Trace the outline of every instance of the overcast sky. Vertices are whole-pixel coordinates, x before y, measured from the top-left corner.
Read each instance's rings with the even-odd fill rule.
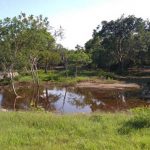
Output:
[[[119,18],[122,14],[125,14],[125,16],[130,15],[134,15],[137,17],[141,17],[145,19],[150,18],[150,0],[0,0],[0,18],[8,17],[12,17],[18,15],[21,11],[26,13],[29,14],[37,15],[41,14],[46,17],[50,17],[49,18],[51,25],[57,28],[61,25],[64,30],[65,38],[60,42],[64,45],[63,46],[67,48],[72,49],[78,44],[84,47],[84,43],[92,37],[92,33],[95,28],[100,24],[102,20],[106,20],[115,19]]]

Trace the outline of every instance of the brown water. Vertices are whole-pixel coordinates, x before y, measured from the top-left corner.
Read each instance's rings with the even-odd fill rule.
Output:
[[[150,102],[149,100],[145,100],[141,98],[141,91],[139,90],[106,90],[92,89],[84,88],[66,87],[60,87],[50,86],[46,87],[42,86],[39,88],[29,85],[21,85],[17,87],[17,92],[21,97],[16,99],[13,93],[12,89],[9,87],[5,87],[1,88],[0,93],[0,108],[2,108],[10,110],[26,110],[39,109],[43,109],[47,111],[62,113],[67,113],[88,112],[103,111],[107,112],[111,112],[127,110],[131,108],[140,107],[146,107],[150,106]]]

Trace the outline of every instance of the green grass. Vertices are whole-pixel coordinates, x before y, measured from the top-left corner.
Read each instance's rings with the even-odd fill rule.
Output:
[[[22,82],[28,82],[32,81],[32,77],[29,75],[22,75],[21,77],[21,75],[16,79],[15,80]]]
[[[64,85],[73,85],[81,81],[98,80],[100,81],[102,78],[102,82],[105,83],[112,83],[117,82],[111,78],[111,74],[100,70],[101,71],[90,71],[84,70],[80,71],[78,77],[74,77],[73,72],[71,71],[68,72],[68,77],[66,77],[66,75],[65,71],[55,71],[57,70],[48,71],[48,73],[44,73],[43,69],[38,71],[39,80],[42,82],[48,81],[58,83]],[[16,78],[16,81],[23,82],[31,82],[32,80],[31,75],[25,74],[20,74],[20,76]]]
[[[150,150],[150,109],[138,109],[129,113],[122,113],[108,114],[105,113],[89,114],[59,115],[49,113],[41,112],[0,112],[0,149],[5,150],[81,150],[135,150]]]
[[[40,82],[51,81],[51,82],[68,84],[71,85],[69,84],[74,84],[81,81],[89,80],[89,77],[85,76],[80,76],[76,77],[76,78],[70,75],[71,76],[67,77],[66,76],[64,71],[49,71],[48,73],[44,73],[44,71],[40,70],[39,69],[38,74]],[[23,82],[31,82],[32,80],[32,79],[31,75],[23,74],[22,73],[19,77],[15,78],[16,81]]]
[[[103,83],[114,83],[117,81],[112,79],[116,78],[114,74],[109,72],[106,72],[102,70],[79,70],[78,75],[77,77],[74,77],[74,71],[70,70],[68,72],[68,77],[66,77],[66,72],[63,70],[57,71],[59,70],[52,70],[45,73],[44,70],[39,70],[38,72],[38,76],[41,83],[44,82],[48,82],[46,81],[57,83],[61,85],[73,85],[79,82],[84,81],[99,81],[97,82],[101,81]],[[32,82],[32,77],[30,73],[20,72],[18,76],[14,78],[16,82]],[[6,85],[10,84],[9,80],[7,79],[3,79],[5,80],[0,80],[0,85]]]

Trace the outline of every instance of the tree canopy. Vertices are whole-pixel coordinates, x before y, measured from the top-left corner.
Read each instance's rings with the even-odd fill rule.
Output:
[[[123,14],[119,19],[115,20],[112,20],[108,22],[106,21],[102,21],[101,25],[97,25],[99,26],[93,31],[93,38],[88,41],[85,45],[85,48],[87,52],[92,54],[93,62],[93,63],[97,64],[97,66],[105,67],[109,68],[114,65],[118,66],[119,69],[123,71],[126,68],[131,65],[143,65],[149,63],[149,57],[145,56],[149,53],[150,36],[149,38],[150,30],[150,24],[148,20],[146,20],[146,21],[141,18],[137,18],[133,15],[126,17],[125,18]]]

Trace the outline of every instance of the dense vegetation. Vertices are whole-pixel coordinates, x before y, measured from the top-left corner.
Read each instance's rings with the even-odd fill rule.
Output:
[[[85,45],[86,52],[90,53],[92,56],[93,64],[94,64],[98,67],[100,67],[121,72],[126,71],[124,70],[128,68],[134,66],[141,67],[139,66],[149,65],[150,63],[150,24],[149,20],[146,20],[146,21],[141,18],[137,18],[134,16],[129,16],[127,17],[121,16],[121,18],[107,22],[108,21],[102,21],[101,25],[100,25],[94,30],[93,34],[93,38],[88,41]]]
[[[83,64],[87,64],[90,62],[90,58],[88,54],[86,54],[83,50],[75,51],[69,51],[58,44],[56,44],[56,40],[55,40],[57,36],[61,36],[61,30],[56,32],[52,35],[50,28],[49,22],[47,18],[43,18],[42,15],[36,17],[32,15],[28,16],[25,15],[27,14],[22,13],[18,16],[13,18],[6,18],[0,21],[0,70],[6,71],[6,72],[10,71],[12,72],[15,70],[21,70],[25,69],[26,71],[31,70],[33,77],[36,79],[37,75],[36,71],[39,69],[44,69],[46,74],[48,69],[52,69],[54,66],[59,65],[64,66],[67,75],[68,65],[68,64],[74,67],[76,71],[75,75],[77,75],[77,68],[83,65]]]
[[[0,145],[1,149],[5,150],[29,149],[40,149],[45,150],[50,149],[54,150],[75,149],[87,149],[102,150],[106,149],[110,150],[119,149],[145,150],[150,148],[150,129],[150,109],[145,110],[143,109],[141,110],[137,110],[133,112],[126,113],[112,114],[91,114],[69,115],[56,115],[48,113],[40,112],[17,112],[0,113],[0,120],[1,124],[0,133]]]
[[[136,66],[149,65],[150,63],[150,25],[149,20],[146,20],[146,21],[141,18],[137,18],[134,16],[129,16],[127,17],[121,16],[121,18],[107,22],[108,21],[102,21],[101,26],[99,25],[93,33],[93,38],[86,43],[85,46],[87,52],[92,54],[93,63],[95,63],[95,65],[99,67],[108,68],[111,70],[117,69],[121,71],[123,71],[129,67]]]
[[[54,32],[51,27],[49,23],[48,18],[43,18],[43,15],[37,16],[32,15],[28,16],[24,13],[21,13],[19,16],[11,18],[5,18],[0,21],[0,70],[7,72],[12,72],[15,70],[26,72],[31,72],[35,81],[38,75],[37,70],[42,69],[46,72],[56,67],[61,68],[65,70],[67,76],[70,69],[74,70],[74,75],[77,76],[78,72],[78,68],[82,68],[89,69],[101,68],[107,71],[114,71],[120,73],[126,71],[130,67],[136,66],[137,67],[146,66],[150,64],[150,24],[149,20],[144,20],[141,18],[137,18],[134,16],[130,16],[126,17],[122,16],[118,19],[107,22],[108,21],[103,21],[93,32],[93,38],[86,42],[84,47],[77,45],[75,50],[69,50],[65,48],[61,45],[56,43],[56,37],[62,37],[63,33],[62,29]]]

